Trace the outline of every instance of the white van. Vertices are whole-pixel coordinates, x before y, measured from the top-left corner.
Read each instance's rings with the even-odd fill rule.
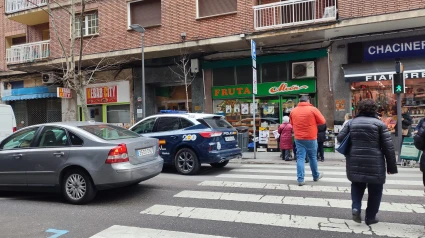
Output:
[[[17,127],[15,116],[12,108],[10,105],[0,104],[0,142],[11,134],[16,131]]]

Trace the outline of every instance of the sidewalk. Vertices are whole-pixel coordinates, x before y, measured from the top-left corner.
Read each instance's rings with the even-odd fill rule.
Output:
[[[297,162],[295,161],[285,161],[280,158],[280,152],[257,152],[256,155],[256,159],[254,159],[254,153],[252,152],[245,152],[244,154],[243,152],[243,157],[241,160],[237,159],[233,160],[230,160],[231,163],[254,164],[294,164]],[[336,152],[325,152],[325,160],[324,164],[329,165],[345,165],[345,158],[343,155]],[[318,162],[321,163],[323,162]]]

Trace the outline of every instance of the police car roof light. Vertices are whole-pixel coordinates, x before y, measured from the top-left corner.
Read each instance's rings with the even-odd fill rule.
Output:
[[[167,113],[172,114],[187,113],[187,111],[183,111],[171,110],[160,110],[160,113],[163,114]]]

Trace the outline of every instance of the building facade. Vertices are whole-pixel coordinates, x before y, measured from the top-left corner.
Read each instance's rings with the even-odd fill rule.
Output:
[[[342,65],[349,64],[347,56],[350,48],[359,46],[348,44],[363,41],[367,38],[350,39],[354,36],[367,35],[371,39],[375,38],[374,34],[423,27],[424,3],[407,1],[373,1],[324,0],[304,1],[252,0],[222,0],[220,5],[216,0],[154,0],[132,1],[101,0],[86,2],[84,19],[75,21],[76,27],[83,25],[83,31],[74,33],[84,38],[82,64],[86,68],[93,67],[105,59],[116,67],[98,72],[99,77],[85,89],[86,100],[90,105],[90,118],[95,120],[127,125],[141,119],[141,111],[145,109],[147,116],[165,109],[186,110],[186,87],[188,91],[189,111],[223,114],[232,122],[239,122],[250,117],[251,107],[258,107],[258,117],[280,120],[296,104],[300,94],[308,94],[313,98],[313,102],[326,116],[329,127],[339,123],[345,113],[350,112],[353,92],[350,83],[345,82]],[[52,104],[56,111],[62,111],[62,120],[85,120],[79,112],[81,102],[74,94],[72,99],[58,99],[53,93],[54,89],[62,86],[60,80],[43,82],[43,75],[60,75],[64,52],[69,52],[70,19],[68,2],[60,5],[51,3],[49,9],[45,0],[35,0],[36,6],[25,0],[4,0],[3,4],[4,16],[0,18],[0,40],[4,47],[0,51],[0,60],[3,102],[10,103],[16,108],[25,101],[28,115],[28,100],[38,100],[39,92],[43,92],[43,97],[60,102]],[[257,41],[259,94],[256,102],[252,102],[251,95],[253,74],[250,57],[250,40]],[[190,74],[190,85],[180,78],[178,65],[183,56],[187,56],[190,62],[199,62],[198,69]],[[146,85],[142,85],[141,52],[141,34],[130,29],[130,24],[139,24],[146,29],[144,35]],[[19,90],[22,85],[26,94],[12,98],[8,90]],[[141,90],[146,87],[146,109],[142,108]],[[29,77],[42,84],[25,83]],[[76,6],[76,14],[81,13],[81,6]],[[45,121],[59,119],[47,117]],[[45,12],[51,8],[50,16]],[[99,94],[102,89],[107,93]]]

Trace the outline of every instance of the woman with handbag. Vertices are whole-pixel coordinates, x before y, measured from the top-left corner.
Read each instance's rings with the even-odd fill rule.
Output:
[[[279,135],[279,142],[282,155],[281,154],[282,160],[288,161],[291,161],[290,156],[290,152],[293,148],[292,143],[292,126],[289,122],[289,118],[288,116],[284,116],[282,121],[283,123],[279,126],[278,131]]]
[[[408,108],[404,108],[406,107],[402,108],[402,137],[400,145],[400,149],[402,145],[405,137],[410,137],[412,136],[411,132],[412,133],[411,125],[413,124],[413,120],[408,111]],[[395,130],[395,135],[398,135],[398,126],[396,123]]]
[[[368,205],[365,216],[365,222],[368,226],[379,222],[376,216],[379,210],[382,197],[383,189],[386,179],[386,173],[390,174],[394,174],[398,172],[396,162],[396,158],[391,136],[385,124],[379,120],[376,112],[377,106],[373,100],[366,99],[358,103],[358,115],[348,123],[338,135],[337,140],[341,145],[337,150],[346,156],[347,177],[352,183],[351,187],[352,207],[352,217],[355,222],[361,223],[361,210],[362,200],[366,187],[368,188]],[[345,151],[340,151],[343,147]]]

